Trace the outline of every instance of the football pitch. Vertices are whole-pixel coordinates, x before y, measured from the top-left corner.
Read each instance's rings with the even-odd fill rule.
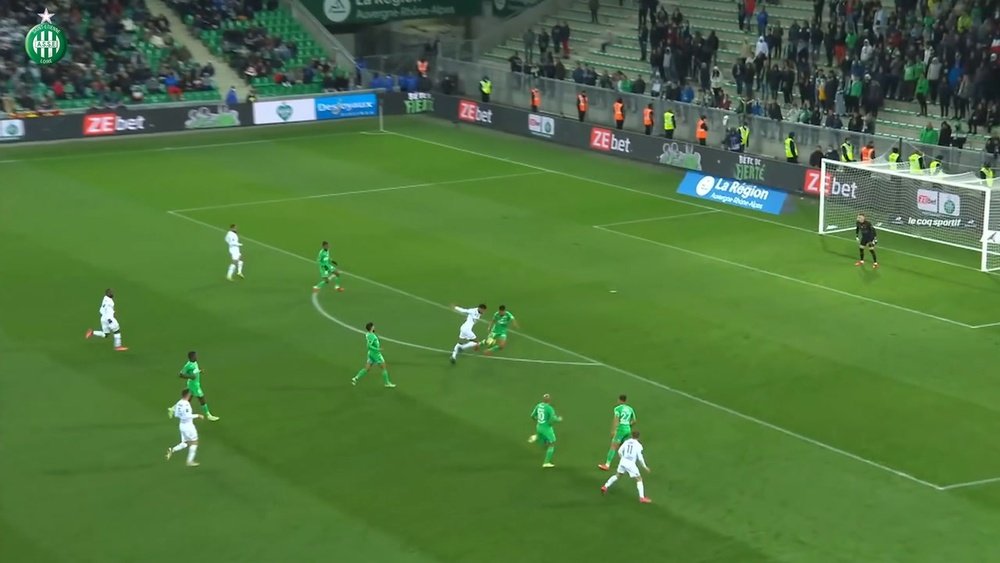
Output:
[[[0,562],[176,561],[179,557],[211,562],[602,562],[629,559],[662,562],[975,562],[1000,560],[1000,373],[1000,277],[977,272],[978,254],[887,234],[880,236],[880,271],[857,268],[854,236],[818,237],[815,201],[797,198],[787,214],[770,217],[675,194],[682,173],[419,117],[387,118],[385,132],[368,120],[0,149],[0,296]],[[622,392],[636,409],[651,473],[644,481],[653,505],[640,505],[627,478],[601,496],[612,409]],[[220,422],[200,422],[199,468],[162,457],[179,433],[165,413],[184,385],[177,375],[189,350],[199,351],[205,393]],[[464,318],[448,307],[506,304],[522,326],[496,358],[464,354],[453,367],[447,359]],[[529,412],[546,392],[561,417],[554,469],[542,469],[543,451],[525,440],[535,430]],[[113,288],[127,353],[113,352],[110,340],[84,340],[107,287]],[[353,388],[349,381],[365,361],[363,326],[375,322],[396,389],[384,389],[376,370]],[[315,257],[324,239],[345,272],[343,294],[328,288],[314,297]],[[224,231],[236,222],[244,244],[246,279],[227,283]]]

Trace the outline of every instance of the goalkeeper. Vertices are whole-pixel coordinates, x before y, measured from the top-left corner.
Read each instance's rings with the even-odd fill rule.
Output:
[[[856,235],[859,245],[859,259],[855,265],[860,266],[864,265],[865,251],[866,247],[871,255],[873,265],[873,269],[879,269],[876,252],[877,238],[877,233],[874,226],[864,214],[858,214],[856,222]]]

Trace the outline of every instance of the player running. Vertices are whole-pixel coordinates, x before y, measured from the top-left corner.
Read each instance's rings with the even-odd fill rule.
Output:
[[[466,320],[460,327],[459,342],[454,346],[450,361],[455,365],[459,352],[478,349],[479,345],[474,330],[475,325],[487,310],[487,305],[481,304],[476,308],[463,308],[453,305],[452,307],[456,312],[467,315]]]
[[[190,402],[191,390],[186,388],[181,392],[181,398],[171,409],[172,417],[178,419],[181,441],[176,445],[167,449],[165,458],[169,461],[173,454],[188,447],[186,466],[195,467],[200,465],[195,459],[198,447],[198,432],[193,420],[204,417],[200,414],[193,413]]]
[[[120,325],[116,319],[115,310],[114,292],[111,288],[107,288],[99,309],[100,319],[100,330],[96,330],[88,329],[85,334],[85,338],[89,339],[94,336],[104,338],[109,334],[113,335],[114,350],[119,351],[126,351],[129,349],[122,345],[122,336],[120,330]]]
[[[317,259],[320,275],[320,280],[313,288],[313,292],[317,293],[331,281],[334,281],[335,290],[339,292],[344,291],[340,284],[340,274],[337,269],[338,263],[331,260],[329,250],[329,245],[328,241],[323,241]]]
[[[386,388],[392,388],[397,387],[391,382],[385,360],[381,352],[381,347],[380,340],[376,334],[374,328],[374,323],[370,322],[365,325],[367,349],[367,360],[365,366],[351,380],[352,385],[356,385],[361,378],[364,377],[373,366],[381,366],[383,381]]]
[[[483,354],[490,355],[495,351],[505,349],[508,336],[508,330],[511,325],[518,330],[520,328],[513,314],[508,311],[505,305],[500,305],[491,322],[488,328],[488,335],[485,342],[487,348]]]
[[[542,468],[549,468],[556,467],[552,464],[552,460],[555,450],[556,436],[552,424],[555,422],[561,422],[562,418],[556,414],[554,408],[551,404],[551,398],[548,393],[542,396],[542,401],[535,406],[530,417],[536,422],[536,432],[528,438],[528,443],[534,443],[539,442],[546,447],[546,452]]]
[[[608,489],[618,480],[619,476],[626,474],[635,480],[639,496],[639,503],[651,503],[651,499],[644,495],[644,485],[639,468],[640,467],[648,473],[652,472],[646,464],[643,455],[643,446],[638,440],[640,434],[636,430],[621,446],[618,451],[621,458],[615,474],[611,476],[601,488],[602,493],[607,493]]]
[[[244,279],[243,270],[243,262],[241,249],[242,245],[238,236],[236,224],[231,224],[228,231],[225,236],[225,241],[229,249],[231,259],[231,263],[228,268],[227,277],[227,281],[233,281],[233,274]]]
[[[205,418],[210,421],[218,421],[220,418],[212,414],[206,399],[202,390],[200,378],[202,374],[197,358],[197,352],[191,351],[187,354],[188,360],[183,367],[179,374],[179,377],[187,380],[187,388],[195,398],[197,397],[205,414]],[[174,412],[168,408],[168,416],[172,416]]]
[[[620,445],[632,435],[632,425],[637,422],[636,414],[633,408],[627,404],[627,396],[623,394],[619,396],[619,403],[614,409],[613,420],[611,432],[612,439],[610,448],[607,454],[606,463],[597,465],[600,469],[605,471],[609,470],[610,466]]]
[[[872,257],[873,269],[879,269],[875,248],[877,244],[877,233],[873,225],[864,214],[857,215],[856,230],[856,235],[859,245],[859,259],[855,265],[858,266],[864,266],[864,261],[865,249],[867,248]]]

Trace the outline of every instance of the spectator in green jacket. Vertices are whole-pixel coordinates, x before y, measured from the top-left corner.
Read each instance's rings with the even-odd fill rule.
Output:
[[[920,74],[917,80],[915,94],[920,107],[919,116],[927,116],[927,100],[930,87],[929,82],[925,75]]]
[[[926,127],[921,132],[919,138],[920,142],[927,145],[937,145],[939,140],[939,132],[933,128],[933,123],[928,123]]]

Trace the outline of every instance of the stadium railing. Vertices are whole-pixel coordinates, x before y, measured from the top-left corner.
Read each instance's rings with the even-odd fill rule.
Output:
[[[837,148],[848,138],[854,144],[856,159],[862,147],[871,141],[879,155],[889,152],[892,147],[899,147],[905,157],[916,149],[931,157],[941,156],[948,173],[974,172],[993,157],[984,151],[927,145],[906,139],[839,130],[723,110],[696,104],[662,100],[646,94],[640,95],[576,83],[570,80],[556,80],[502,70],[494,66],[438,57],[432,67],[438,82],[446,75],[456,75],[458,92],[479,99],[479,80],[488,75],[494,87],[490,102],[524,108],[529,107],[529,89],[536,86],[542,93],[541,113],[563,116],[576,116],[576,95],[585,89],[589,98],[588,122],[613,126],[612,104],[621,97],[626,107],[625,128],[631,131],[642,131],[642,108],[652,102],[656,119],[655,134],[662,134],[662,115],[668,107],[676,113],[675,139],[694,141],[695,125],[702,114],[706,117],[709,130],[708,145],[721,147],[726,129],[735,128],[746,120],[751,132],[747,151],[769,159],[784,159],[783,143],[789,132],[795,132],[801,162],[808,161],[808,156],[819,145],[825,153],[830,147]]]

